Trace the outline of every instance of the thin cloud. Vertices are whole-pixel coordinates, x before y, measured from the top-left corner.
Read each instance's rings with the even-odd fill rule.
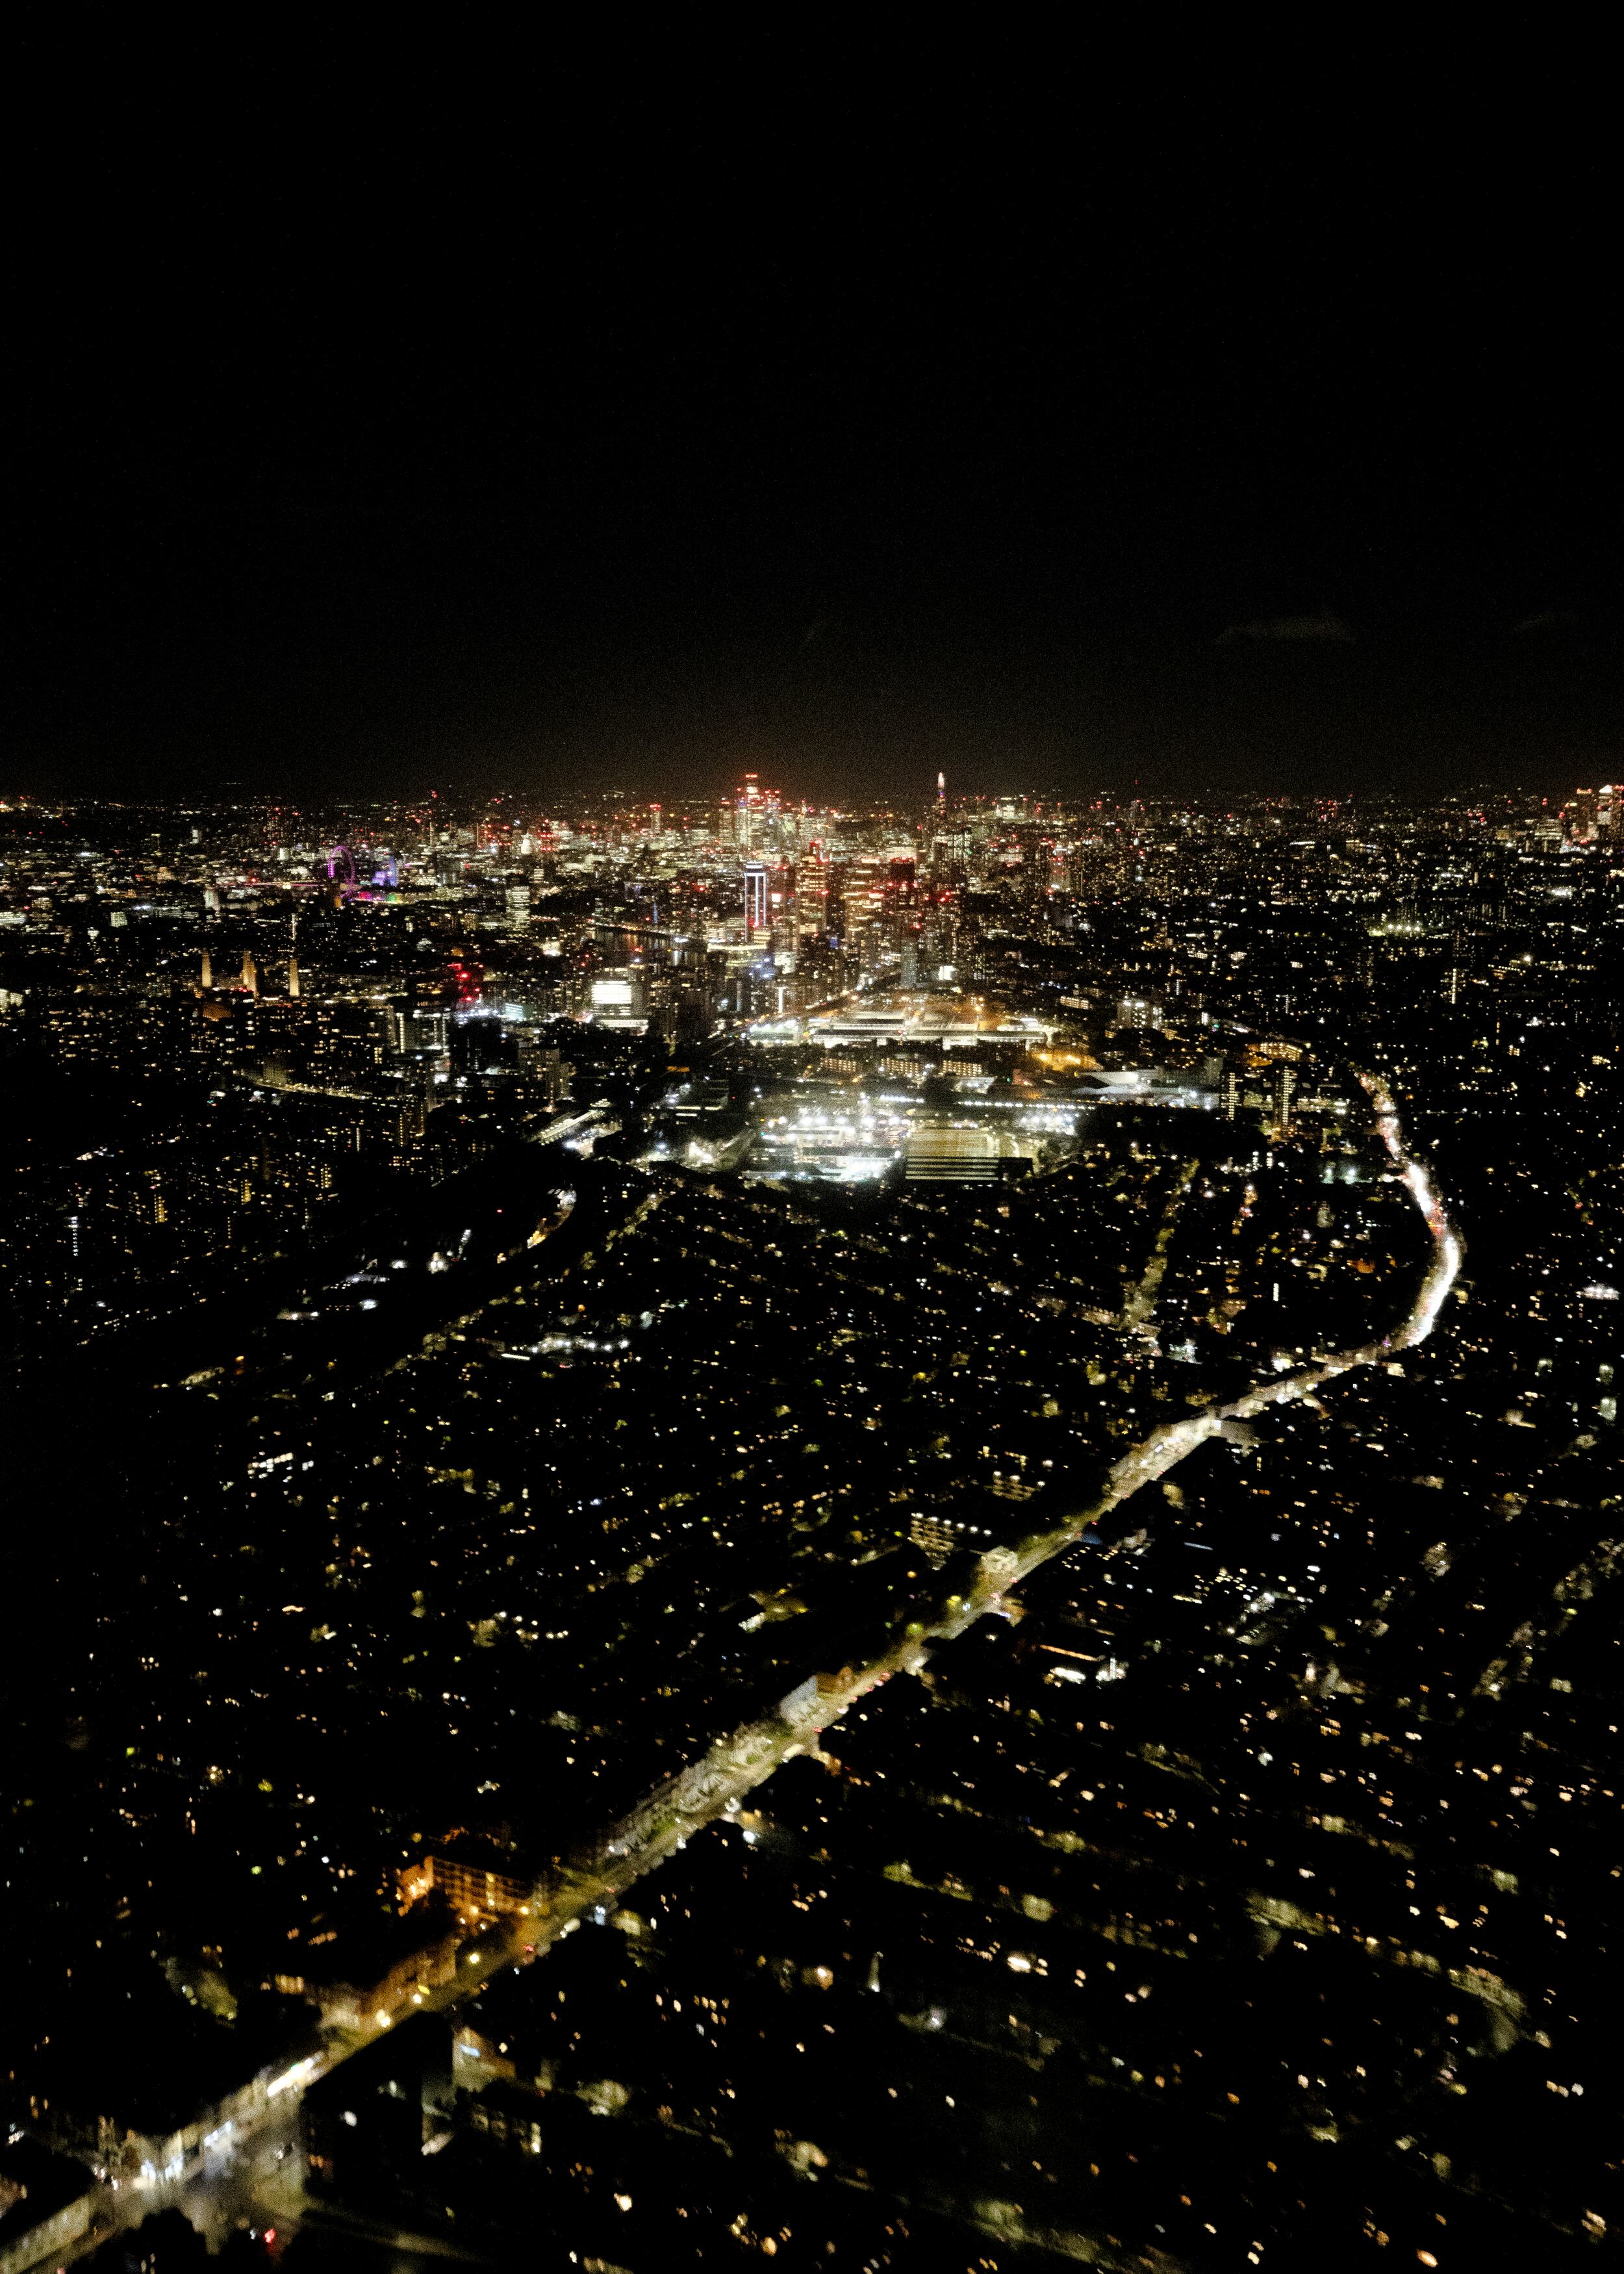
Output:
[[[1354,643],[1356,633],[1344,619],[1327,609],[1314,614],[1260,619],[1226,628],[1216,643],[1222,645],[1244,641],[1285,644],[1324,643],[1342,644]]]
[[[1513,623],[1511,629],[1514,635],[1522,635],[1548,629],[1563,629],[1581,624],[1586,620],[1578,611],[1568,609],[1546,609],[1536,612]]]

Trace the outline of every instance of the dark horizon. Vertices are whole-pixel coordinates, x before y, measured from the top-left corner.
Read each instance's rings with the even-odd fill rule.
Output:
[[[165,795],[238,777],[284,796],[456,787],[575,794],[611,778],[650,795],[681,772],[708,788],[753,765],[832,798],[951,773],[969,787],[1336,790],[1519,781],[1552,792],[1621,770],[1616,345],[1603,295],[1608,176],[1582,135],[1491,164],[1491,127],[1321,117],[1242,151],[1128,121],[1088,150],[998,104],[971,158],[928,124],[895,132],[877,92],[692,143],[636,101],[605,139],[567,132],[533,169],[488,157],[430,166],[380,139],[345,176],[297,169],[252,127],[199,200],[179,173],[100,142],[22,261],[23,406],[14,430],[13,506],[22,599],[13,621],[6,791]]]

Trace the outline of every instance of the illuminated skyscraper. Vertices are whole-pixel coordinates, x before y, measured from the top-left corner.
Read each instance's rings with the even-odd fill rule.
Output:
[[[796,900],[799,933],[803,937],[815,937],[827,930],[828,867],[820,844],[815,840],[796,867]]]
[[[1599,790],[1578,788],[1564,811],[1572,834],[1579,842],[1590,842],[1611,837],[1614,829],[1615,799],[1618,794],[1613,785],[1603,785]]]
[[[745,892],[744,912],[746,940],[752,940],[767,928],[769,909],[768,874],[765,863],[753,861],[747,865],[744,875]]]
[[[736,804],[736,840],[748,854],[756,847],[760,796],[757,776],[754,773],[745,775]]]

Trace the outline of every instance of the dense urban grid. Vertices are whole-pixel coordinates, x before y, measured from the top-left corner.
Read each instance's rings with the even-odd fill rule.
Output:
[[[815,810],[750,776],[721,803],[265,805],[0,802],[0,1266],[14,1519],[6,1534],[5,2000],[0,2267],[393,2266],[967,2270],[1591,2264],[1624,2231],[1613,1936],[1624,1932],[1624,1518],[1615,1454],[1623,1228],[1624,848],[1613,791],[1350,801],[960,797],[938,776],[915,807]]]

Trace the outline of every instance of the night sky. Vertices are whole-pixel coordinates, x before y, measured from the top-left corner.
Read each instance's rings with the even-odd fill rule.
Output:
[[[1621,771],[1617,143],[1563,87],[1327,102],[1318,65],[1239,75],[1244,98],[1166,97],[1033,51],[923,82],[898,59],[820,61],[767,49],[691,82],[561,69],[475,108],[466,79],[397,108],[380,87],[131,117],[110,88],[37,124],[11,222],[13,591],[2,790],[257,794],[709,792],[751,764],[799,794],[916,796],[942,764],[964,789],[1343,790],[1521,781],[1545,790]]]

